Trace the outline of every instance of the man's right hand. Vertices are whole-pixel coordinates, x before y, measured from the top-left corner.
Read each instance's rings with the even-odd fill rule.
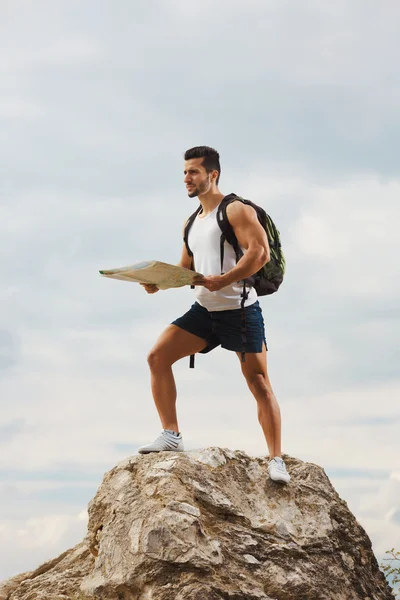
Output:
[[[150,294],[153,294],[159,291],[159,288],[154,284],[140,283],[141,286],[145,288],[146,292]]]

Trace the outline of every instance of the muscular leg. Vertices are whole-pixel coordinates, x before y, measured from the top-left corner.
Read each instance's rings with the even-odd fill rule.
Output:
[[[281,456],[281,419],[280,410],[269,380],[267,370],[267,353],[264,344],[262,353],[246,353],[244,363],[241,362],[241,367],[249,388],[257,402],[258,418],[268,445],[270,458]],[[241,359],[241,353],[237,353],[240,361]]]
[[[182,358],[196,353],[206,347],[206,341],[174,325],[169,325],[163,332],[150,352],[148,356],[148,362],[151,373],[151,384],[154,401],[162,424],[163,429],[168,429],[179,432],[176,410],[176,387],[172,369],[172,365],[178,360]]]

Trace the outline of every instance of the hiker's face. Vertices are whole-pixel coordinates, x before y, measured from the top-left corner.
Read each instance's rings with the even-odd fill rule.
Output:
[[[189,197],[195,197],[210,191],[212,184],[212,177],[213,173],[207,173],[207,172],[202,164],[202,157],[185,161],[184,166],[184,182],[186,186]]]

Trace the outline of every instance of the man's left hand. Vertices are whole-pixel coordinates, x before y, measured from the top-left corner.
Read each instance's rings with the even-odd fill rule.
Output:
[[[206,287],[209,291],[213,292],[218,291],[224,287],[226,287],[228,284],[224,275],[217,275],[215,276],[210,276],[199,278],[194,279],[193,284],[196,285],[200,285]]]

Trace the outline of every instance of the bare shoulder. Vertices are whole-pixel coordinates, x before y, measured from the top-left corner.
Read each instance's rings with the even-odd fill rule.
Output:
[[[227,207],[227,216],[229,220],[232,225],[240,223],[244,221],[252,222],[257,220],[257,216],[256,212],[253,207],[245,204],[239,201],[235,201],[230,203]]]

